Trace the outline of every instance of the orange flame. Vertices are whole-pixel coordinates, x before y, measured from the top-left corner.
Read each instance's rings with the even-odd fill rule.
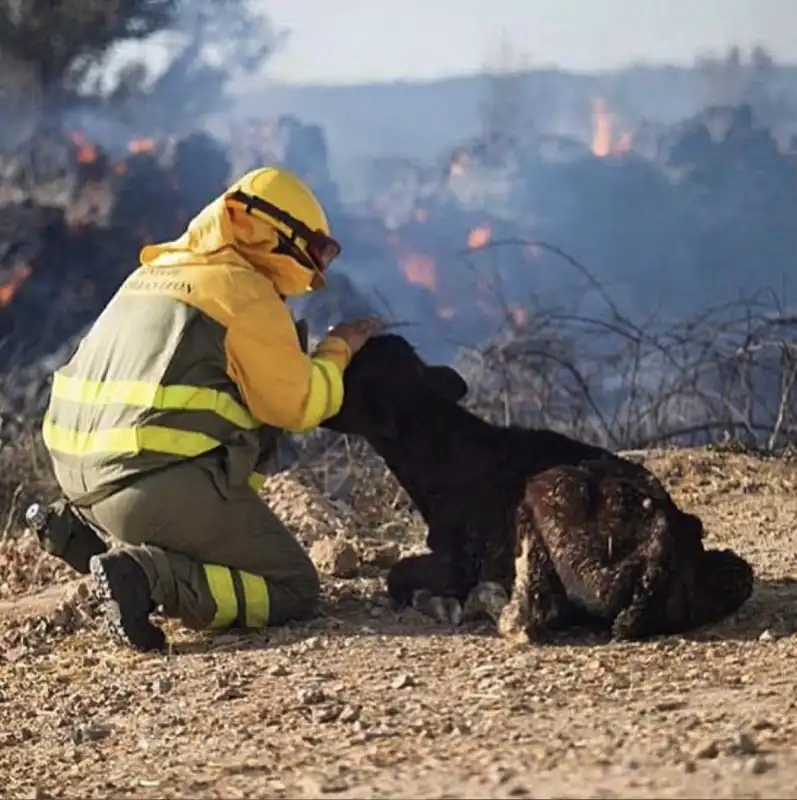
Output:
[[[12,301],[14,297],[23,283],[32,273],[32,268],[26,264],[16,270],[5,284],[0,285],[0,307],[7,307]]]
[[[411,253],[405,256],[398,256],[399,265],[407,281],[411,284],[422,286],[434,293],[437,289],[438,282],[436,265],[434,259],[427,255],[416,253]]]
[[[425,287],[432,293],[436,293],[438,285],[437,267],[434,259],[430,256],[414,251],[405,243],[401,240],[396,232],[390,232],[387,237],[387,241],[399,267],[408,283]]]
[[[90,143],[82,133],[78,131],[71,132],[69,137],[76,150],[76,157],[79,164],[90,164],[96,161],[98,156],[96,147]]]
[[[156,145],[155,140],[151,138],[146,138],[142,139],[133,139],[128,142],[128,151],[132,154],[144,153],[153,151]]]
[[[614,118],[607,108],[605,102],[602,98],[598,98],[593,102],[592,121],[593,133],[590,148],[595,157],[604,158],[611,155],[618,155],[630,152],[632,139],[631,133],[623,132],[615,142],[613,136]]]
[[[468,248],[475,249],[485,246],[492,239],[492,231],[489,224],[483,224],[471,230],[468,236],[467,244]]]

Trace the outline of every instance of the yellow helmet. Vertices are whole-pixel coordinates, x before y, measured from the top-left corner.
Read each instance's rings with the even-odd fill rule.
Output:
[[[280,167],[270,166],[250,171],[231,186],[227,195],[228,199],[241,203],[249,213],[257,212],[265,217],[282,236],[289,254],[302,264],[316,273],[318,279],[313,281],[313,288],[323,285],[326,271],[331,263],[341,252],[341,246],[331,235],[329,223],[325,211],[313,192],[298,176]]]

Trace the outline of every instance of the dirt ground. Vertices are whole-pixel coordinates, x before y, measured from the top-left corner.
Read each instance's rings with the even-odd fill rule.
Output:
[[[82,587],[24,537],[0,544],[0,797],[228,798],[547,797],[797,797],[797,582],[797,463],[728,452],[696,450],[648,453],[643,457],[685,507],[704,516],[712,542],[734,546],[754,563],[758,576],[755,594],[734,618],[710,630],[631,646],[573,637],[551,645],[519,648],[501,641],[483,624],[452,631],[411,611],[395,615],[383,595],[384,568],[399,552],[418,547],[423,528],[403,510],[370,517],[326,500],[289,476],[273,477],[267,490],[325,570],[352,577],[326,576],[323,615],[309,624],[270,631],[268,635],[206,637],[171,629],[174,646],[168,656],[143,656],[115,649],[104,640]],[[350,539],[353,549],[343,553],[340,536]]]

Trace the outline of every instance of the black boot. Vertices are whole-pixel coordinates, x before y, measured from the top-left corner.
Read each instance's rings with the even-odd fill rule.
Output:
[[[163,631],[151,623],[149,617],[154,608],[148,579],[142,567],[129,554],[122,552],[112,552],[90,558],[89,565],[98,596],[104,603],[104,611],[110,633],[122,644],[141,651],[163,650],[167,643]]]
[[[89,574],[89,561],[92,556],[105,553],[108,549],[104,540],[78,514],[74,507],[65,500],[59,500],[48,506],[36,502],[27,509],[26,521],[30,529],[36,534],[43,549],[62,560],[81,574]]]

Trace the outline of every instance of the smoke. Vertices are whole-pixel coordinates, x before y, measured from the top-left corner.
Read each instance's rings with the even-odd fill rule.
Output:
[[[244,0],[178,0],[172,16],[158,31],[144,38],[119,39],[103,56],[75,56],[75,67],[65,68],[61,84],[42,92],[37,83],[37,66],[6,54],[0,42],[0,102],[18,112],[13,119],[0,120],[0,147],[13,147],[42,125],[79,127],[85,134],[114,149],[135,136],[180,136],[204,126],[213,113],[230,110],[231,90],[241,80],[262,73],[269,58],[285,41],[288,33],[275,27],[268,16]],[[91,53],[87,32],[86,52]]]

